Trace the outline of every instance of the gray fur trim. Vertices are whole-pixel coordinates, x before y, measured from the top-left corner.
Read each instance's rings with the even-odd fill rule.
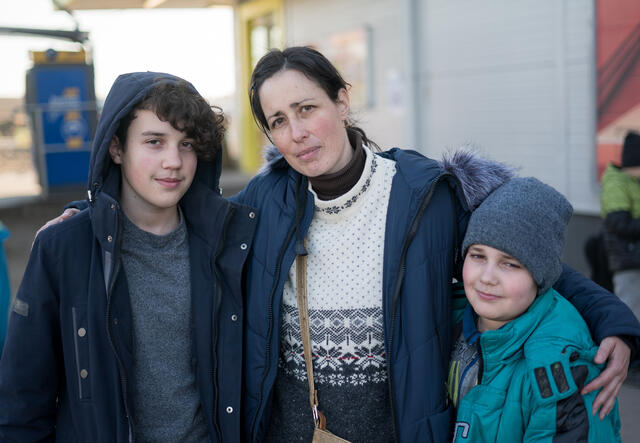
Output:
[[[505,164],[493,161],[481,156],[472,148],[468,146],[464,146],[454,151],[450,151],[444,154],[440,165],[448,172],[454,175],[461,182],[463,191],[469,207],[473,211],[491,192],[507,181],[517,176],[517,169]]]
[[[266,145],[262,151],[263,160],[263,164],[257,174],[265,174],[275,170],[284,168],[288,165],[284,159],[283,155],[279,152],[275,146],[271,145]]]

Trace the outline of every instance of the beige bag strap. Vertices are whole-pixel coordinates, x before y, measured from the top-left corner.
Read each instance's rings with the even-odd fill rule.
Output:
[[[309,323],[306,277],[306,255],[297,255],[296,260],[297,286],[297,299],[300,328],[302,338],[304,355],[309,389],[309,399],[313,414],[314,420],[317,428],[319,423],[317,393],[314,384],[313,368],[312,363],[312,352],[310,336]]]

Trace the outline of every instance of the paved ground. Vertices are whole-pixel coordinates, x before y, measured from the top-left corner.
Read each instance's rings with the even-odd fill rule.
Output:
[[[46,199],[42,199],[36,196],[22,197],[0,198],[0,219],[11,232],[11,237],[4,242],[5,250],[7,255],[12,292],[15,294],[23,274],[32,240],[37,229],[50,219],[58,215],[67,201],[84,198],[84,191],[80,189],[50,196]],[[630,381],[623,386],[619,396],[620,409],[621,413],[623,442],[633,443],[640,442],[640,421],[639,417],[640,405],[640,375],[639,373],[633,385]],[[221,182],[226,195],[232,195],[242,188],[246,181],[246,177],[232,173],[223,175]]]

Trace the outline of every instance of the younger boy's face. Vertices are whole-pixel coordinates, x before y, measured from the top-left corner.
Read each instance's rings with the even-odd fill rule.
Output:
[[[516,259],[501,251],[485,245],[475,244],[469,247],[463,266],[463,278],[466,295],[474,310],[479,315],[478,327],[481,331],[496,329],[524,313],[533,302],[537,293],[537,286],[530,273]]]
[[[136,110],[136,117],[132,120],[127,132],[127,140],[124,149],[114,138],[109,149],[114,162],[121,165],[122,177],[121,202],[127,216],[136,222],[136,218],[153,216],[174,215],[179,201],[186,192],[193,181],[197,165],[197,158],[193,145],[193,140],[167,122],[161,121],[152,110]]]

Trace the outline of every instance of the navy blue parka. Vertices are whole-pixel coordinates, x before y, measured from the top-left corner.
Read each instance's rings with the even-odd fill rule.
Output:
[[[49,227],[38,235],[32,250],[24,277],[11,312],[7,341],[0,365],[0,441],[132,442],[136,424],[132,403],[132,323],[126,278],[119,259],[121,235],[120,173],[108,154],[109,143],[120,121],[156,82],[176,82],[178,78],[165,74],[148,72],[121,75],[115,82],[104,105],[91,156],[88,208],[64,223]],[[214,162],[199,161],[194,181],[180,202],[188,232],[191,275],[193,365],[203,413],[213,441],[239,441],[242,355],[242,270],[251,244],[256,218],[252,208],[228,202],[220,196],[218,184],[222,162],[219,155]]]
[[[452,412],[448,402],[444,383],[450,348],[452,279],[460,276],[459,249],[469,217],[469,211],[458,180],[443,170],[438,163],[412,151],[394,149],[378,155],[395,160],[397,171],[393,180],[386,220],[383,269],[383,310],[386,357],[395,439],[404,442],[448,442],[451,438]],[[245,325],[245,393],[243,401],[244,437],[247,441],[258,442],[263,440],[271,412],[271,403],[279,359],[282,295],[284,285],[297,252],[303,252],[302,241],[311,223],[314,210],[313,196],[308,190],[308,180],[288,166],[283,158],[272,162],[269,168],[254,178],[235,200],[258,208],[260,219],[253,242],[253,251],[247,266],[247,291]],[[633,336],[637,347],[640,327],[628,309],[615,297],[566,266],[556,288],[575,304],[590,325],[592,334],[597,341],[612,335]]]

